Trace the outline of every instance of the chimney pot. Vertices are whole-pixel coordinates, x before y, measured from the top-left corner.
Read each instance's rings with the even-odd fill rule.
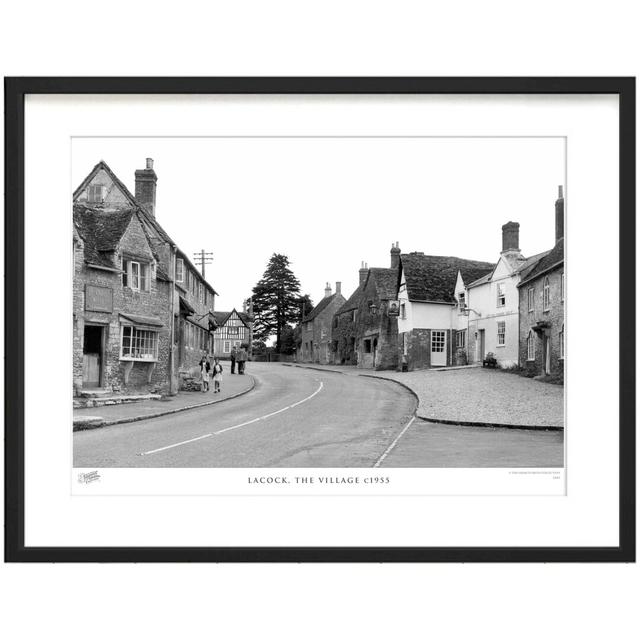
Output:
[[[519,246],[519,223],[510,221],[502,226],[502,252],[513,251],[520,251]]]
[[[558,190],[558,198],[555,203],[555,229],[556,243],[564,237],[564,204],[563,189],[562,185],[559,185]]]
[[[135,170],[135,198],[140,204],[151,216],[155,217],[156,190],[157,176],[153,168],[153,159],[147,157],[146,162],[146,169]]]

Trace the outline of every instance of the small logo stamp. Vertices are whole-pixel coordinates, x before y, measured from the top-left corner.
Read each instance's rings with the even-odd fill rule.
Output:
[[[98,471],[87,472],[78,474],[78,482],[81,483],[88,484],[92,482],[98,481],[100,478]]]

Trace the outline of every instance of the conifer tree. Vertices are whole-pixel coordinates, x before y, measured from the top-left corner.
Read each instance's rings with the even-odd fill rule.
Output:
[[[253,310],[255,318],[254,329],[254,335],[257,340],[264,340],[275,335],[276,339],[275,351],[280,353],[284,328],[291,324],[296,324],[300,319],[301,298],[300,293],[300,284],[290,267],[289,259],[286,255],[274,253],[271,257],[262,278],[253,289]]]

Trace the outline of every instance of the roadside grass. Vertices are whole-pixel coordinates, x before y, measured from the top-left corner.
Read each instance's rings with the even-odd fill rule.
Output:
[[[548,375],[540,375],[533,371],[524,367],[517,365],[510,365],[512,366],[500,367],[497,370],[507,373],[515,374],[525,378],[533,379],[550,384],[560,385],[564,385],[564,377],[563,373],[556,373]]]

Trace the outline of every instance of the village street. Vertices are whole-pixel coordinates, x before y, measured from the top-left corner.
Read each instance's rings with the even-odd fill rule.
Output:
[[[428,423],[414,417],[416,402],[414,396],[402,387],[390,381],[280,365],[251,362],[249,371],[256,379],[256,387],[248,394],[224,402],[157,418],[74,433],[74,467],[374,467],[497,467],[562,466],[563,434],[556,432],[463,427]]]

